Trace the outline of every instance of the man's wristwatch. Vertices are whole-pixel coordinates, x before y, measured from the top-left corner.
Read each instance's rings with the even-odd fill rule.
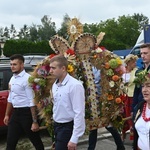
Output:
[[[37,123],[37,119],[33,119],[33,123]]]

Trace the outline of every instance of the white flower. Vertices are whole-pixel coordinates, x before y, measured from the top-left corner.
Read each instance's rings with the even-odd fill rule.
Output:
[[[39,78],[35,78],[34,81],[36,83],[37,83],[41,80]]]
[[[124,84],[122,82],[120,85],[120,89],[124,89]]]
[[[92,50],[91,53],[95,53],[95,50]]]
[[[110,81],[109,84],[110,87],[114,87],[115,84],[114,81]]]
[[[96,53],[101,53],[103,50],[102,49],[98,47],[96,50]]]

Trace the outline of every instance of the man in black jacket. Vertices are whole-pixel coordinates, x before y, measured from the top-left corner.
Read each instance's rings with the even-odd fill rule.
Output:
[[[141,57],[143,61],[143,67],[138,69],[136,73],[136,74],[141,71],[145,69],[150,70],[150,43],[145,44],[141,45],[140,49]],[[135,86],[133,98],[132,111],[133,113],[134,111],[134,109],[137,104],[142,100],[143,100],[143,94],[142,96],[141,86],[139,87]]]

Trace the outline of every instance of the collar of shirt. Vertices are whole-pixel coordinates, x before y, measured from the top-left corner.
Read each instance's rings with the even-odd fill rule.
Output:
[[[14,72],[13,76],[16,77],[14,78],[21,77],[26,73],[24,69],[23,71],[18,74],[15,74]]]
[[[68,73],[61,83],[60,84],[58,78],[55,83],[56,84],[59,86],[63,86],[66,85],[69,79],[70,75]]]

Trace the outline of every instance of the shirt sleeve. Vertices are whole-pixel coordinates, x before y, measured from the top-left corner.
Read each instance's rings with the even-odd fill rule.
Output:
[[[8,84],[9,90],[9,94],[7,100],[9,103],[12,103],[11,98],[11,91],[10,93],[11,87],[11,82],[13,77],[12,76]]]
[[[27,98],[28,100],[29,98],[29,103],[30,107],[35,106],[34,101],[33,103],[34,95],[33,90],[31,86],[30,86],[28,82],[29,81],[25,82],[24,89],[25,87],[25,91]]]
[[[70,94],[73,110],[75,114],[74,119],[73,133],[71,137],[70,141],[74,143],[78,143],[78,141],[79,137],[83,135],[85,130],[85,117],[84,119],[85,115],[85,95],[83,86],[80,84],[77,85],[72,87],[71,90]]]

